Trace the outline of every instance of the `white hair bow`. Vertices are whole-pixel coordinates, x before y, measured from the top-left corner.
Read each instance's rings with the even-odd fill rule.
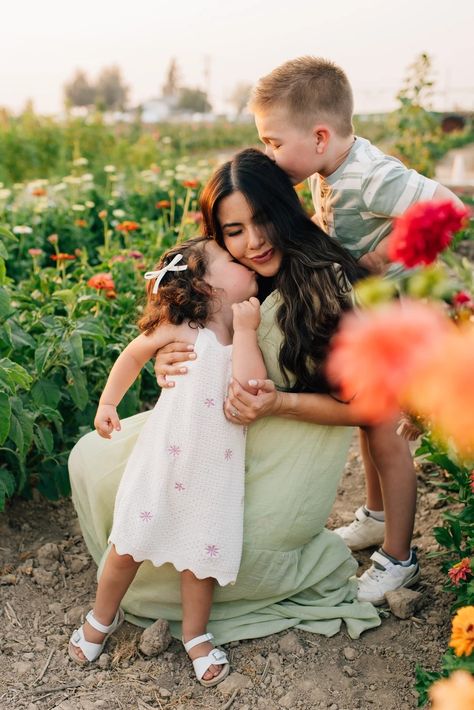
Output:
[[[172,261],[161,269],[156,271],[152,271],[145,273],[144,278],[147,280],[156,279],[152,291],[153,294],[157,294],[159,285],[161,281],[165,275],[168,271],[182,271],[188,269],[187,265],[183,265],[177,266],[178,262],[184,257],[180,252],[173,257]]]

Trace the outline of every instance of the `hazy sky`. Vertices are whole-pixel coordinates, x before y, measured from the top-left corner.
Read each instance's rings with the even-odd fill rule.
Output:
[[[30,97],[39,111],[52,113],[62,106],[62,85],[81,67],[93,78],[103,66],[118,63],[131,90],[131,101],[137,103],[159,94],[170,59],[175,56],[180,66],[183,84],[205,88],[205,61],[210,66],[209,95],[220,109],[238,82],[252,82],[286,60],[306,53],[330,58],[344,68],[353,84],[357,111],[392,109],[394,95],[401,84],[407,66],[423,51],[432,55],[436,72],[439,107],[452,109],[456,103],[474,109],[473,42],[472,33],[474,13],[472,0],[445,2],[438,0],[303,0],[152,0],[79,0],[17,0],[3,3],[0,34],[0,104],[18,111]]]

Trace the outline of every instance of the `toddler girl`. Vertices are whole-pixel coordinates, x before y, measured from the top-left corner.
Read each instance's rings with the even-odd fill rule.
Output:
[[[229,669],[226,653],[212,646],[212,635],[206,632],[215,581],[222,585],[235,582],[239,567],[242,547],[244,485],[245,430],[226,421],[222,408],[230,376],[252,391],[247,381],[266,377],[266,373],[256,336],[260,316],[255,273],[235,260],[211,238],[196,238],[169,250],[161,259],[156,270],[144,275],[149,280],[147,305],[139,324],[142,333],[126,347],[114,364],[101,397],[94,423],[99,436],[107,438],[121,429],[116,407],[145,364],[166,344],[179,340],[192,344],[199,356],[189,367],[189,376],[180,388],[163,390],[131,454],[117,494],[112,530],[109,539],[112,544],[99,581],[94,608],[88,613],[85,624],[72,634],[68,653],[74,661],[84,665],[100,655],[107,639],[123,621],[123,613],[119,606],[141,563],[147,559],[157,566],[170,562],[181,574],[182,632],[183,643],[192,660],[198,680],[205,686],[215,685],[227,676]]]

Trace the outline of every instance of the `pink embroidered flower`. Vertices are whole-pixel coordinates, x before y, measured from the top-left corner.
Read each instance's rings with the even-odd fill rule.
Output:
[[[224,453],[224,457],[226,461],[229,461],[232,457],[233,453],[231,449],[226,449]]]
[[[215,402],[213,398],[207,398],[204,403],[206,407],[210,408],[215,406]]]
[[[215,545],[210,544],[212,545],[207,545],[205,549],[208,556],[214,558],[218,557],[219,553],[219,548]]]
[[[168,447],[168,452],[171,456],[175,458],[178,457],[181,452],[181,450],[179,446],[173,444]]]
[[[185,490],[185,487],[183,483],[179,482],[175,482],[175,484],[174,488],[179,491],[181,491]]]
[[[147,522],[151,520],[152,518],[153,517],[151,512],[147,511],[142,511],[139,515],[139,516],[142,521]]]

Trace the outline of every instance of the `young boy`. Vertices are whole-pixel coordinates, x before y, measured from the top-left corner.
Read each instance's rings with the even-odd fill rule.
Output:
[[[406,167],[397,159],[384,154],[367,140],[354,135],[352,123],[353,107],[352,90],[344,71],[328,60],[307,56],[286,62],[258,81],[249,105],[254,117],[261,141],[265,144],[266,154],[285,170],[294,184],[309,178],[315,210],[315,221],[326,225],[330,235],[339,240],[370,272],[395,276],[404,270],[401,264],[389,264],[387,257],[387,237],[392,228],[392,219],[420,200],[452,200],[459,204],[458,198],[446,188]],[[407,441],[396,435],[396,422],[365,428],[360,431],[361,449],[366,475],[367,503],[357,510],[352,524],[335,530],[353,551],[384,543],[372,556],[373,564],[359,579],[358,600],[381,604],[387,591],[414,585],[419,580],[420,573],[415,551],[410,547],[416,506],[416,476]],[[330,212],[321,195],[327,190],[323,178],[330,189]]]

